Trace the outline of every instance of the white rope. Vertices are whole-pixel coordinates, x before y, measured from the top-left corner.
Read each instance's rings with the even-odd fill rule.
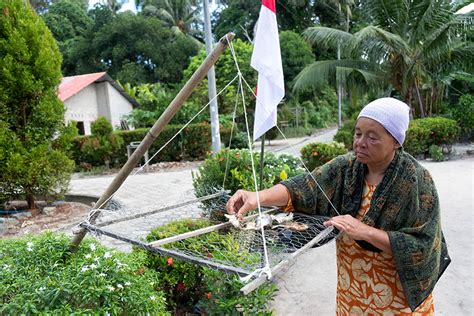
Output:
[[[247,139],[250,153],[250,157],[252,169],[252,174],[254,182],[257,199],[257,207],[259,215],[260,220],[262,220],[262,213],[259,194],[256,173],[255,164],[253,154],[253,144],[250,137],[250,131],[249,127],[246,107],[245,96],[243,88],[241,88],[240,91],[241,95],[246,128],[247,134]],[[265,265],[260,272],[266,274],[268,279],[272,278],[268,253],[264,229],[264,225],[261,225],[260,229],[261,233],[264,253]],[[227,38],[231,53],[233,58],[238,72],[239,80],[239,86],[242,86],[242,81],[243,77],[238,64],[234,48],[232,43]]]

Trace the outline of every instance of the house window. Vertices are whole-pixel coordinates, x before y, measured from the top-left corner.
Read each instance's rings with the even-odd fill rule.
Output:
[[[79,135],[85,135],[85,133],[84,122],[77,122],[76,125],[78,132]]]

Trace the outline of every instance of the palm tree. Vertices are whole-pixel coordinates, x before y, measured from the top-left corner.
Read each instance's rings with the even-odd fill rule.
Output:
[[[340,46],[345,58],[341,60],[321,61],[311,64],[300,73],[295,80],[295,90],[319,85],[324,82],[337,81],[348,85],[352,84],[363,85],[370,89],[391,86],[409,106],[418,104],[417,114],[424,117],[426,110],[426,100],[436,103],[441,101],[444,87],[442,78],[457,70],[471,68],[474,57],[473,45],[464,41],[456,26],[459,21],[449,1],[415,0],[410,1],[398,0],[388,2],[383,0],[370,0],[365,3],[364,11],[373,23],[353,34],[332,28],[314,27],[307,29],[303,34],[309,41],[319,45],[334,47]]]
[[[189,0],[147,0],[149,1],[136,0],[136,6],[143,6],[143,11],[145,14],[155,16],[161,19],[166,25],[172,29],[175,34],[183,34],[195,37],[200,37],[201,31],[196,26],[203,23],[200,17],[200,10],[195,1]]]

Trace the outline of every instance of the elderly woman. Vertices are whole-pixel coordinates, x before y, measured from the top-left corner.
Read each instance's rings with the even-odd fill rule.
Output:
[[[446,244],[441,229],[439,203],[435,186],[429,172],[402,148],[409,121],[409,107],[404,103],[392,98],[381,98],[370,103],[360,112],[356,124],[353,145],[354,152],[336,158],[308,174],[289,179],[269,189],[258,192],[260,203],[265,206],[282,206],[285,210],[332,217],[324,225],[336,227],[342,233],[336,242],[338,279],[336,315],[434,315],[432,292],[437,281],[450,262]],[[239,190],[227,203],[228,213],[236,213],[240,218],[248,211],[257,207],[257,193]],[[339,213],[338,215],[314,181],[315,179]]]

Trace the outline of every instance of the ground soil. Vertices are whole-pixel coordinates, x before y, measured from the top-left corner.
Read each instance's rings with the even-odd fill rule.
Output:
[[[74,225],[85,219],[91,207],[81,203],[71,202],[66,202],[55,207],[55,210],[47,214],[38,210],[30,211],[31,216],[19,219],[17,224],[10,224],[8,227],[8,231],[2,237],[7,237],[19,236],[27,234],[38,234],[46,230],[57,231],[69,229]]]

